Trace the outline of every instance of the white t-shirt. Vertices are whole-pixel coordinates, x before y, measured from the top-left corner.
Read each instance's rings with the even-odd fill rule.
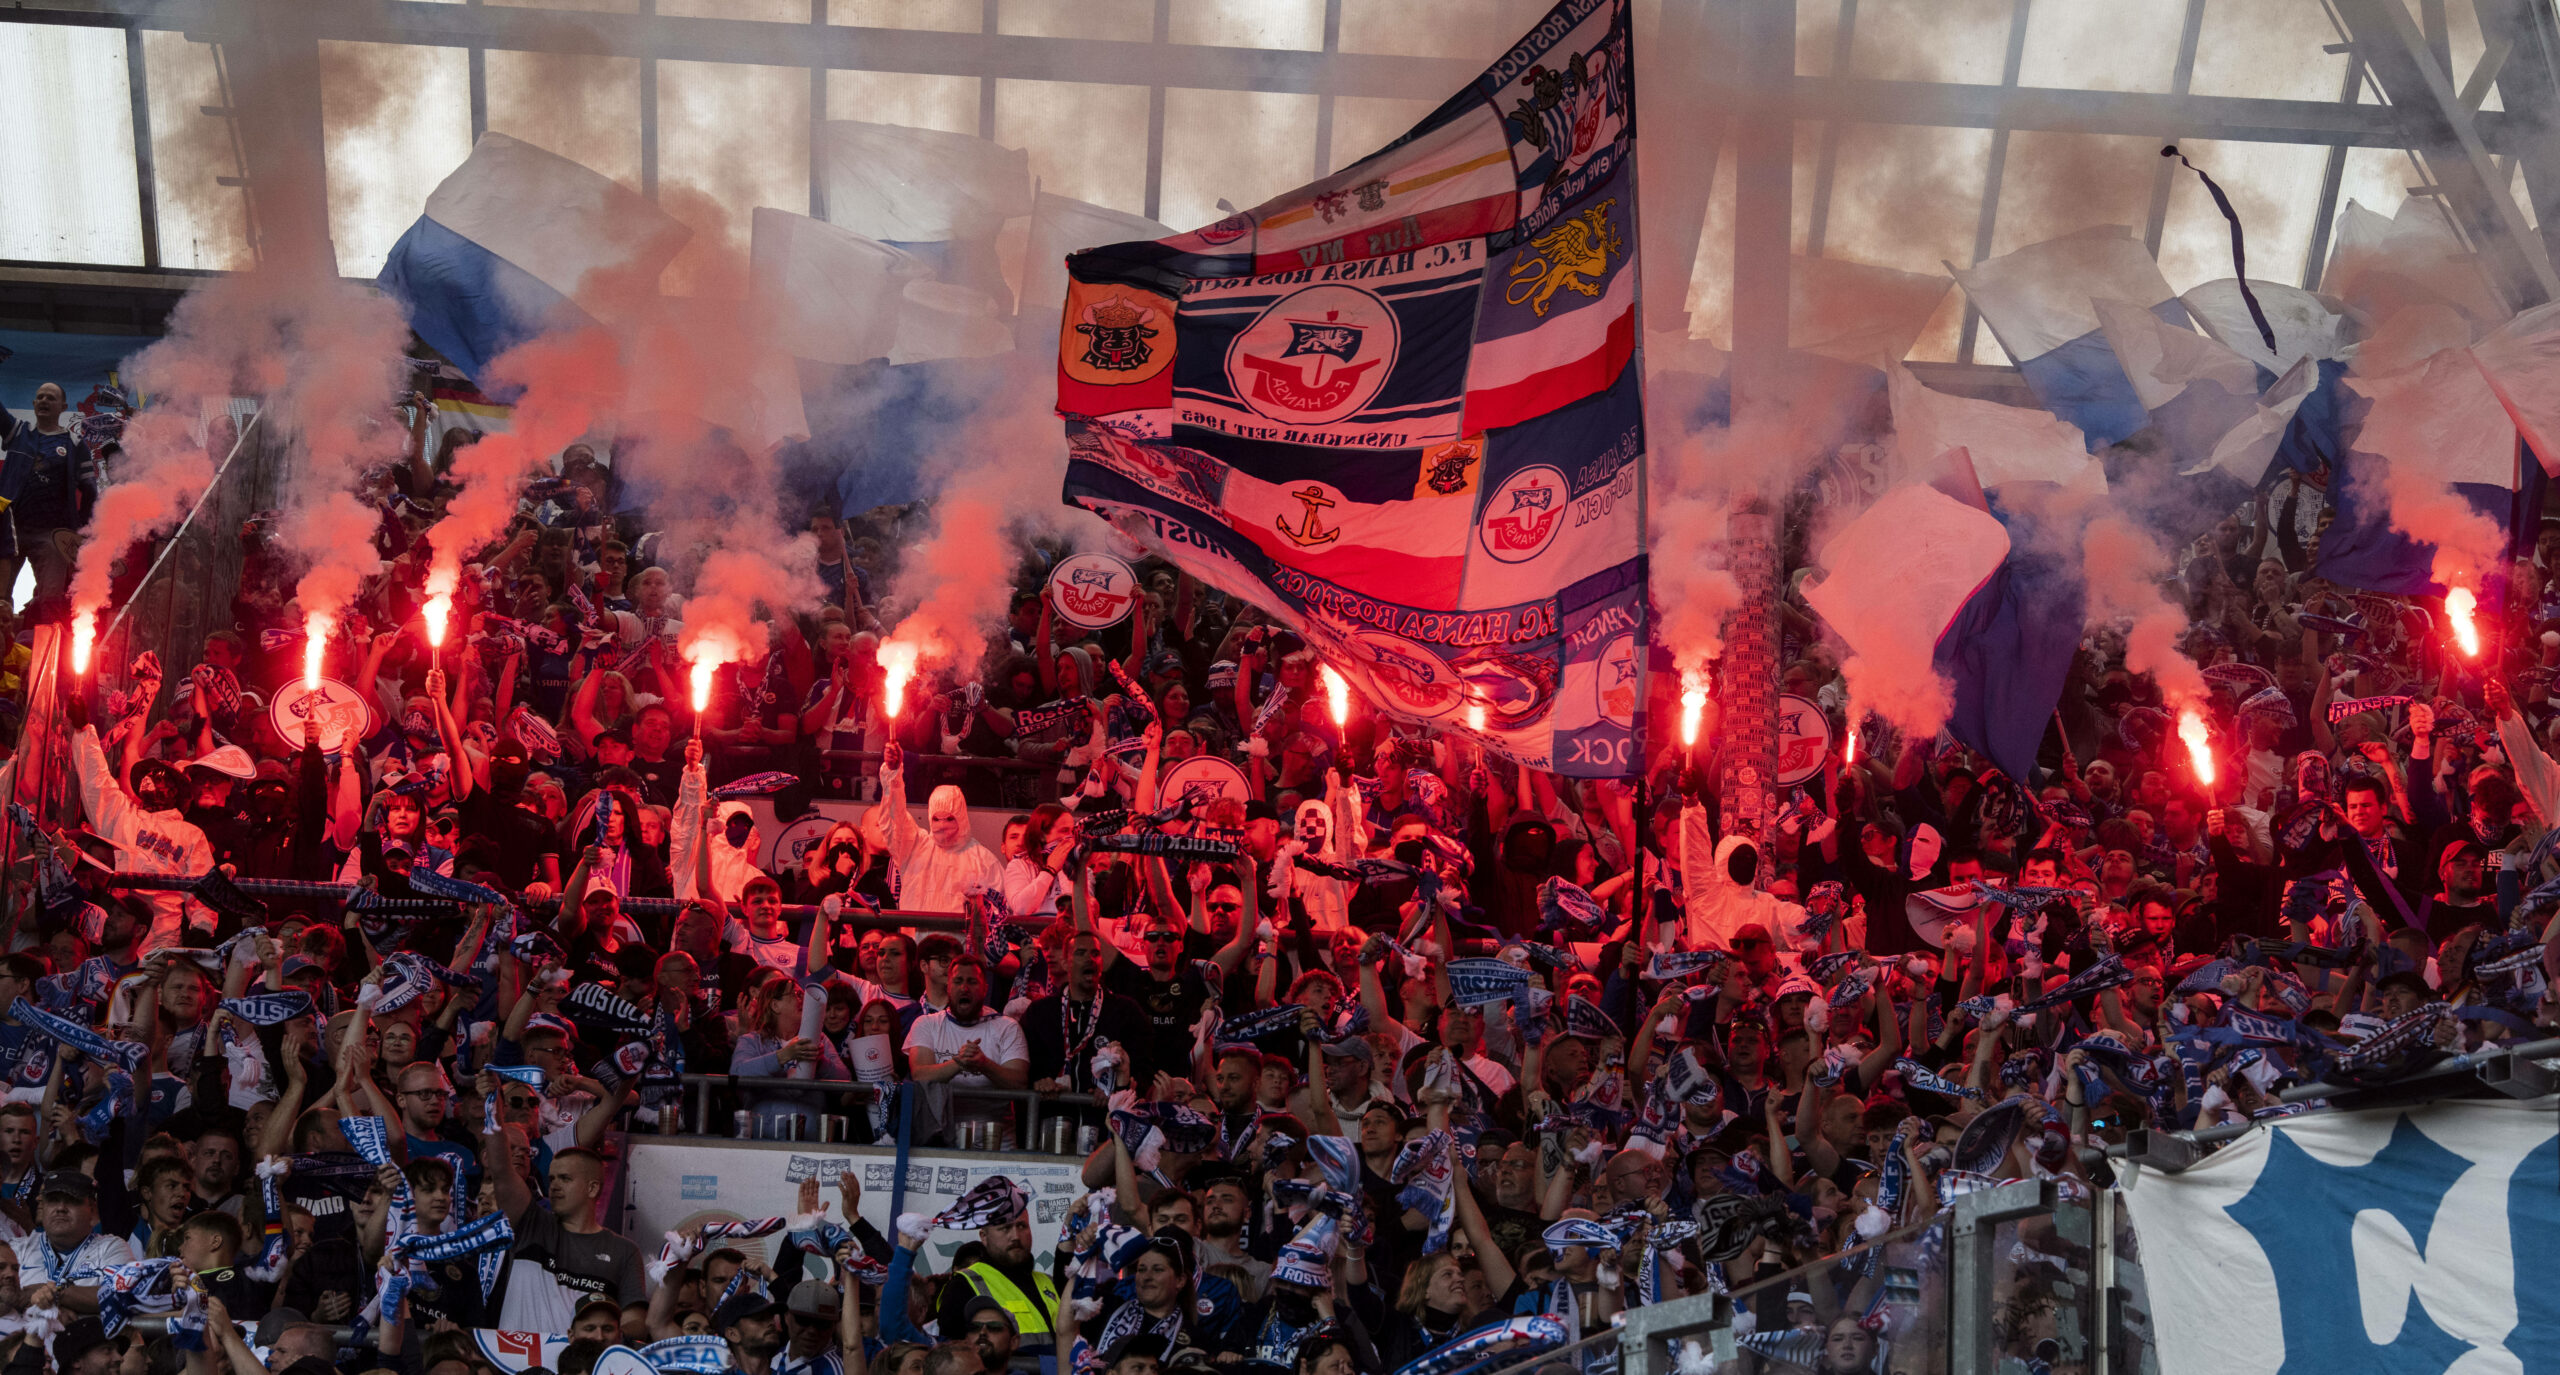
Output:
[[[99,1270],[133,1263],[136,1258],[126,1238],[103,1234],[92,1235],[66,1256],[53,1251],[46,1236],[41,1231],[16,1238],[10,1243],[18,1257],[23,1283],[83,1284],[92,1281]]]
[[[953,1060],[967,1042],[975,1040],[988,1059],[1000,1063],[1028,1060],[1027,1043],[1019,1024],[1012,1018],[995,1012],[984,1012],[974,1025],[961,1025],[948,1010],[924,1015],[912,1024],[904,1044],[911,1050],[920,1046],[932,1050],[938,1060]],[[993,1082],[983,1073],[966,1069],[949,1081],[958,1087],[989,1087]]]
[[[755,936],[744,921],[732,921],[728,943],[730,949],[744,953],[757,964],[797,976],[806,969],[806,950],[786,935],[771,940]]]
[[[1464,1057],[1462,1063],[1497,1097],[1507,1093],[1516,1081],[1511,1071],[1479,1050]],[[1396,1028],[1399,1042],[1398,1053],[1399,1060],[1417,1046],[1425,1044],[1424,1039],[1409,1028],[1398,1024]]]

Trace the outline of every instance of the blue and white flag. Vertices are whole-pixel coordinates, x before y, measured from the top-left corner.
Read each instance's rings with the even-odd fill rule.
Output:
[[[2125,226],[2101,225],[2023,248],[1952,273],[2044,407],[2083,430],[2092,451],[2140,432],[2151,422],[2143,400],[2108,341],[2095,302],[2104,299],[2127,303],[2175,325],[2186,326],[2189,317],[2144,244]]]
[[[2546,1104],[2450,1100],[2415,1108],[2321,1114],[2266,1124],[2181,1173],[2144,1172],[2122,1193],[2144,1255],[2176,1257],[2174,1264],[2145,1267],[2160,1369],[2289,1372],[2547,1368],[2560,1347],[2560,1306],[2541,1263],[2560,1224],[2560,1139]]]
[[[1806,599],[1858,656],[1882,671],[1936,673],[1949,686],[1947,729],[1956,739],[1986,754],[2010,777],[2028,777],[2078,644],[2085,617],[2079,577],[2060,552],[2018,537],[1977,484],[1960,496],[1917,482],[1889,491],[1840,529],[1818,552],[1826,577],[1806,588]]]
[[[593,324],[595,308],[614,279],[652,284],[691,235],[682,223],[647,198],[591,169],[505,135],[492,133],[481,137],[468,158],[429,195],[421,215],[392,248],[377,282],[405,307],[414,331],[486,390],[490,364],[504,351],[549,329]]]

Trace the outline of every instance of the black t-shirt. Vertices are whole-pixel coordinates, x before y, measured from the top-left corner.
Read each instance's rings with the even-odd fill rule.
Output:
[[[1193,962],[1185,961],[1171,981],[1158,981],[1143,964],[1124,958],[1114,962],[1104,976],[1104,987],[1134,1001],[1146,1021],[1145,1033],[1126,1045],[1131,1053],[1131,1069],[1142,1092],[1157,1071],[1181,1077],[1188,1077],[1193,1026],[1198,1022],[1201,1008],[1218,995]]]
[[[1063,1078],[1069,1080],[1073,1092],[1093,1091],[1091,1063],[1095,1049],[1104,1041],[1118,1042],[1131,1052],[1134,1071],[1139,1050],[1155,1031],[1147,1014],[1130,997],[1105,989],[1096,990],[1102,1004],[1097,1014],[1090,1003],[1067,1005],[1064,991],[1033,1000],[1019,1019],[1028,1047],[1029,1073],[1034,1081]],[[1071,1020],[1079,1034],[1086,1028],[1089,1018],[1099,1018],[1090,1035],[1072,1057],[1068,1053],[1069,1032],[1065,1022]]]
[[[638,776],[643,784],[640,791],[644,801],[656,806],[671,807],[675,805],[683,765],[680,758],[671,757],[653,762],[635,754],[625,767]]]
[[[2421,909],[2420,915],[2430,940],[2440,944],[2467,925],[2482,924],[2496,929],[2499,924],[2494,895],[2488,895],[2470,904],[2456,903],[2440,894],[2426,900]]]
[[[508,887],[521,889],[539,874],[539,862],[544,855],[557,855],[557,845],[553,828],[541,816],[511,799],[502,801],[487,791],[476,791],[456,808],[461,833],[485,837],[495,843],[495,853],[488,862]]]

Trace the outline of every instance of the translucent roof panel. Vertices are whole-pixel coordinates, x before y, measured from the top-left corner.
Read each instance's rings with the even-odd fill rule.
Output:
[[[1145,213],[1148,93],[1146,87],[1067,82],[1005,80],[997,82],[994,137],[1001,145],[1028,148],[1033,173],[1047,191],[1133,213]]]
[[[483,77],[486,123],[638,186],[653,156],[659,196],[702,237],[668,282],[692,290],[723,251],[743,248],[755,207],[808,211],[812,115],[984,134],[1025,151],[1045,190],[1191,227],[1347,164],[1401,134],[1545,11],[1549,0],[482,0],[482,4],[573,11],[564,24],[636,25],[642,9],[691,22],[664,31],[675,42],[738,24],[741,50],[811,22],[910,30],[923,72],[807,69],[791,36],[759,67],[662,54],[646,90],[641,59],[332,42],[324,87],[330,225],[346,272],[369,274],[470,143],[472,72]],[[2149,240],[2173,289],[2230,275],[2228,229],[2194,174],[2161,163],[2158,144],[2173,138],[2230,193],[2247,230],[2251,276],[2296,283],[2319,271],[2326,226],[2350,200],[2390,217],[2431,179],[2404,149],[2231,139],[2210,121],[2246,100],[2340,103],[2376,114],[2384,93],[2350,73],[2336,6],[2295,0],[1795,0],[1791,244],[1795,253],[1924,276],[2094,225],[2123,225]],[[0,123],[0,174],[42,191],[0,202],[0,255],[59,262],[140,264],[144,251],[123,34],[110,30],[0,23],[0,84],[43,92]],[[1728,53],[1669,53],[1664,24],[1694,5],[1714,37],[1733,0],[1634,0],[1648,125],[1643,172],[1647,273],[1687,279],[1692,334],[1728,344],[1733,252],[1733,131],[1717,80]],[[244,267],[253,206],[235,145],[215,48],[141,29],[160,261],[178,267]],[[2457,89],[2472,78],[2507,10],[2475,0],[2404,0],[2442,49]],[[1953,291],[1911,349],[1914,359],[1999,362],[2000,350]],[[1228,89],[1319,73],[1327,48],[1355,58],[1360,94]],[[2022,128],[1877,123],[1951,109],[1970,122],[1994,118],[2013,82]],[[1858,89],[1871,82],[1957,84],[1946,103]],[[2549,0],[2535,0],[2524,57],[2559,37]],[[998,33],[1005,71],[969,71],[970,38]],[[1821,119],[1822,82],[1844,81],[1862,103]],[[1377,94],[1381,57],[1431,60]],[[2178,125],[2161,96],[2194,95],[2195,128]],[[1109,49],[1094,71],[1090,44],[1165,45],[1159,54]],[[2523,168],[2509,170],[2518,207],[2532,220]],[[1024,72],[1046,39],[1059,41],[1056,62]],[[640,130],[654,100],[658,143],[646,148]],[[2142,101],[2137,121],[2106,108],[2109,101]],[[838,44],[827,60],[864,61],[866,51]],[[1262,51],[1232,63],[1203,47]]]
[[[1158,220],[1181,230],[1211,223],[1225,214],[1216,205],[1221,198],[1238,207],[1255,204],[1310,180],[1319,97],[1303,94],[1176,89],[1167,91],[1163,178]]]
[[[0,184],[10,189],[0,200],[0,257],[98,264],[141,263],[143,256],[140,201],[124,34],[117,30],[0,23],[0,91],[7,92],[8,115],[0,118]]]
[[[564,156],[636,189],[642,183],[640,138],[641,62],[635,58],[566,54],[489,51],[485,56],[488,128]]]
[[[741,291],[750,240],[752,211],[760,205],[806,213],[809,208],[809,77],[805,69],[717,63],[658,62],[659,204],[694,231],[694,237],[667,270],[666,289],[681,294]]]
[[[145,31],[143,39],[160,252],[163,265],[185,269],[236,270],[251,265],[249,202],[245,189],[221,181],[244,173],[231,122],[220,113],[227,102],[215,48],[170,31]]]
[[[436,185],[468,156],[471,143],[468,54],[464,49],[324,41],[321,46],[321,87],[330,231],[342,276],[370,277],[378,273],[393,243],[405,232]]]

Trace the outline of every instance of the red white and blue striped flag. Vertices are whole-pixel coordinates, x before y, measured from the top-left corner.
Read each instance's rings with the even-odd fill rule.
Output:
[[[1646,610],[1639,503],[1644,443],[1637,337],[1635,125],[1628,0],[1563,0],[1490,69],[1395,143],[1342,171],[1191,233],[1070,254],[1057,400],[1072,448],[1064,495],[1209,583],[1261,605],[1351,675],[1381,709],[1402,720],[1467,727],[1481,710],[1483,741],[1520,762],[1574,776],[1622,776],[1637,770]]]

